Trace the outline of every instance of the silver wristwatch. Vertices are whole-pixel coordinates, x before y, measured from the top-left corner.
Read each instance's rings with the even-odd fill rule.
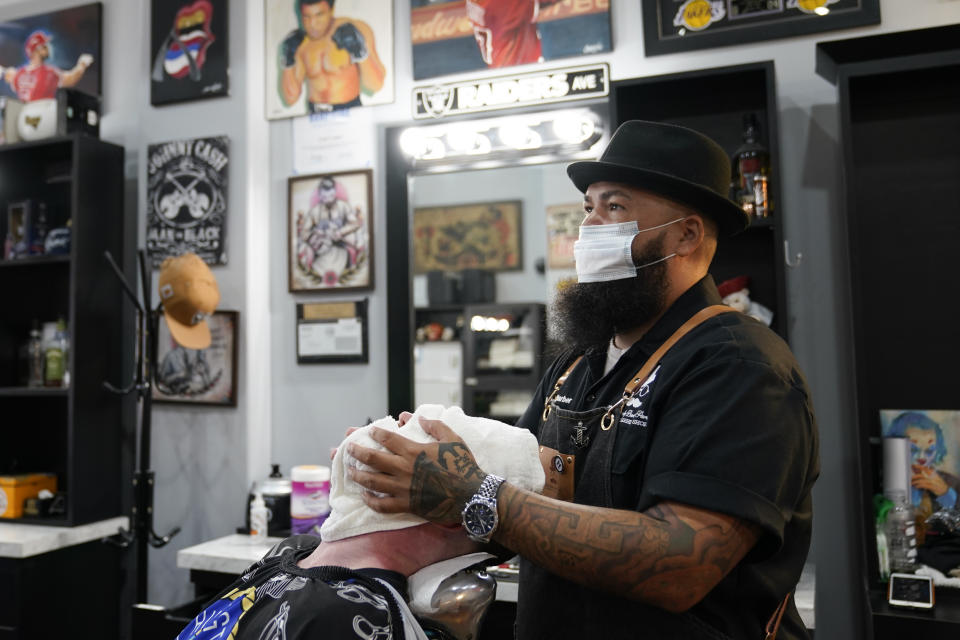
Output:
[[[468,535],[472,540],[483,543],[489,542],[499,523],[499,519],[497,511],[497,495],[500,485],[504,482],[503,478],[490,474],[488,474],[475,494],[467,503],[462,512],[462,523]]]

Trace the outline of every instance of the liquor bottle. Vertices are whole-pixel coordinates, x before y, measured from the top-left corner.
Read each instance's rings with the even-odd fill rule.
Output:
[[[56,329],[53,336],[46,344],[45,359],[44,385],[50,387],[69,386],[68,362],[69,340],[66,330],[66,324],[63,318],[59,318],[56,324]]]
[[[770,163],[768,150],[760,142],[760,127],[756,114],[748,113],[743,116],[743,143],[734,154],[733,163],[739,179],[739,204],[749,216],[761,218],[771,216],[772,210],[769,188]]]
[[[39,387],[44,385],[44,364],[45,358],[39,325],[35,319],[33,327],[30,332],[30,336],[27,346],[27,352],[28,374],[27,385],[31,387]]]

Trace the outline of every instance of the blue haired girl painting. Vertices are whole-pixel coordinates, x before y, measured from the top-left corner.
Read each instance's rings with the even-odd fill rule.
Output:
[[[911,499],[916,509],[917,523],[923,523],[930,514],[943,509],[952,509],[959,506],[960,488],[960,411],[913,410],[880,410],[884,437],[903,437],[909,439],[912,463],[911,470]]]

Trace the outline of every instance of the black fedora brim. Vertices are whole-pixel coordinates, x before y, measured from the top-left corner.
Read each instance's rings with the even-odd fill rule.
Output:
[[[749,217],[741,208],[729,199],[702,185],[671,175],[655,171],[603,161],[578,161],[567,166],[567,174],[580,192],[585,192],[590,185],[597,182],[615,182],[649,190],[657,194],[693,208],[699,212],[710,217],[717,223],[720,236],[729,236],[741,232],[749,226]]]

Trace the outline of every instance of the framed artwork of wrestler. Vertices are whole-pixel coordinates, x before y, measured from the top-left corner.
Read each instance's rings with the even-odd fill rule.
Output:
[[[97,2],[58,11],[19,18],[0,23],[0,70],[2,77],[0,84],[0,95],[12,97],[24,102],[55,98],[56,90],[61,87],[75,89],[91,95],[101,96],[101,40],[102,4]]]
[[[411,0],[411,35],[413,47],[414,80],[418,80],[457,73],[535,63],[608,51],[612,49],[609,0],[579,0],[575,2],[555,0]]]
[[[229,95],[228,0],[151,0],[151,35],[150,52],[151,104],[158,105]]]
[[[389,103],[394,101],[393,19],[393,2],[371,2],[367,0],[265,0],[266,114],[268,119],[287,118],[369,105]]]
[[[289,291],[294,292],[349,291],[373,288],[372,170],[360,170],[291,177],[288,181],[288,254]]]
[[[413,215],[413,252],[414,274],[422,274],[432,271],[458,271],[466,269],[477,269],[493,271],[510,271],[522,269],[521,201],[500,201],[450,206],[416,208]]]
[[[201,350],[187,349],[177,344],[172,337],[162,314],[159,322],[156,379],[152,391],[152,399],[156,402],[237,407],[238,331],[239,311],[217,310],[207,319],[211,333],[211,343],[209,347]]]

